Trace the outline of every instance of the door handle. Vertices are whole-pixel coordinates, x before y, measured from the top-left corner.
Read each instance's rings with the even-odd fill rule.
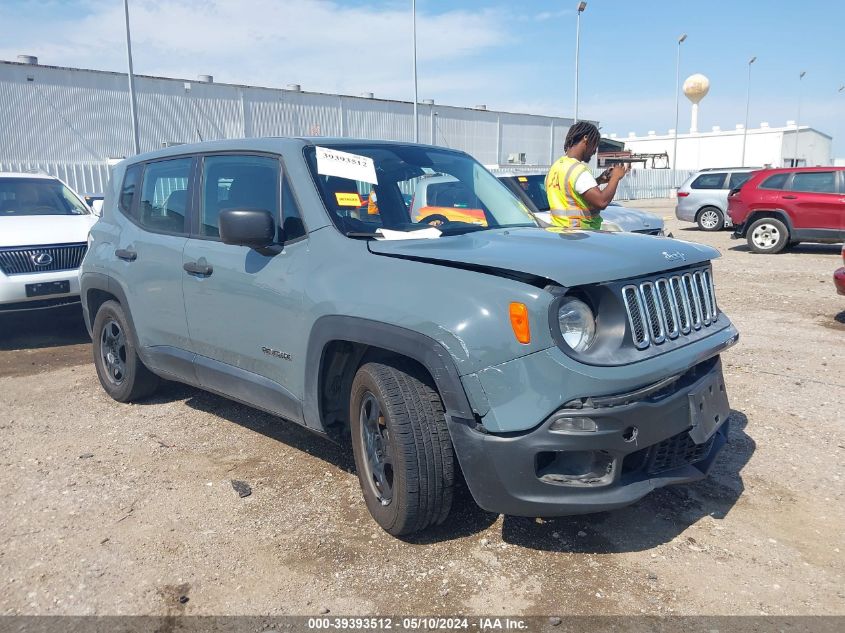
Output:
[[[782,198],[790,200],[797,199],[797,196],[793,195],[783,195]]]
[[[137,254],[135,251],[128,249],[116,249],[114,253],[116,257],[122,260],[129,262],[135,261],[137,258]]]
[[[198,262],[187,262],[183,264],[184,270],[190,274],[202,276],[210,276],[213,272],[213,267],[207,264],[204,259]]]

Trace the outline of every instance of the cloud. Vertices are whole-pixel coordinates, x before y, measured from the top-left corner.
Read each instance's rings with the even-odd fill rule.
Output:
[[[198,73],[213,74],[218,81],[273,86],[296,82],[308,90],[356,94],[365,89],[383,97],[406,98],[411,96],[412,33],[410,12],[406,7],[362,5],[354,6],[331,0],[131,0],[130,5],[134,62],[137,73],[191,78]],[[13,60],[19,52],[39,55],[41,63],[122,71],[126,68],[123,3],[101,0],[79,0],[75,13],[49,11],[35,3],[25,4],[23,9],[0,9],[0,21],[6,25],[0,58]],[[455,9],[439,13],[417,12],[418,62],[434,78],[452,75],[455,65],[509,41],[505,14],[494,10],[471,11]]]

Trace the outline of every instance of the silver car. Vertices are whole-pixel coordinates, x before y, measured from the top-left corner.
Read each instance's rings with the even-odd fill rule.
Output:
[[[751,172],[758,168],[743,168],[722,168],[704,169],[692,175],[682,184],[677,193],[676,216],[679,220],[696,223],[701,231],[717,231],[732,225],[727,212],[727,199],[730,191],[739,187],[750,178]]]
[[[546,171],[540,170],[533,172],[519,172],[502,169],[491,169],[492,172],[526,203],[531,203],[529,207],[537,218],[545,224],[551,224],[551,217],[548,201],[545,190],[545,181]],[[664,221],[661,217],[636,208],[624,207],[612,201],[601,214],[603,220],[602,229],[664,236]]]

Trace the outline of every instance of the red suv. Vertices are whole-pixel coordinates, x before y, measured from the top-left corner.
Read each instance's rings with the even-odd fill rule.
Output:
[[[735,227],[733,238],[746,238],[751,249],[759,253],[778,253],[786,247],[803,241],[833,243],[845,242],[845,167],[814,167],[771,169],[756,171],[741,187],[731,191],[728,198],[728,213]]]

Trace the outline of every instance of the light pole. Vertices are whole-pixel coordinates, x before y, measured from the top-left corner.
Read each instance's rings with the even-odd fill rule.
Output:
[[[748,123],[749,116],[750,94],[751,66],[756,60],[756,56],[753,56],[748,62],[747,96],[746,101],[745,124],[744,123],[743,134],[742,155],[741,166],[745,167],[745,160],[746,146]]]
[[[680,59],[681,45],[687,38],[687,34],[685,33],[679,37],[677,42],[676,69],[675,120],[674,140],[673,144],[672,167],[674,173],[676,166],[679,116],[679,103],[680,81]]]
[[[580,43],[580,18],[588,3],[582,0],[577,7],[576,32],[575,68],[575,75],[574,122],[578,122],[579,89],[579,65]]]
[[[128,0],[124,0],[126,32],[126,40],[128,60],[128,75],[130,98],[130,107],[132,122],[133,140],[134,154],[140,153],[139,135],[139,131],[133,69],[130,33],[129,18]]]
[[[415,143],[419,142],[418,109],[418,91],[417,68],[417,56],[416,33],[416,0],[412,0],[412,4],[413,52],[413,71],[414,93],[413,115],[414,121],[414,141]]]
[[[801,71],[799,77],[798,111],[796,118],[796,125],[795,148],[793,162],[792,166],[797,167],[798,165],[798,147],[800,124],[801,98],[802,96],[802,81],[807,71]]]

